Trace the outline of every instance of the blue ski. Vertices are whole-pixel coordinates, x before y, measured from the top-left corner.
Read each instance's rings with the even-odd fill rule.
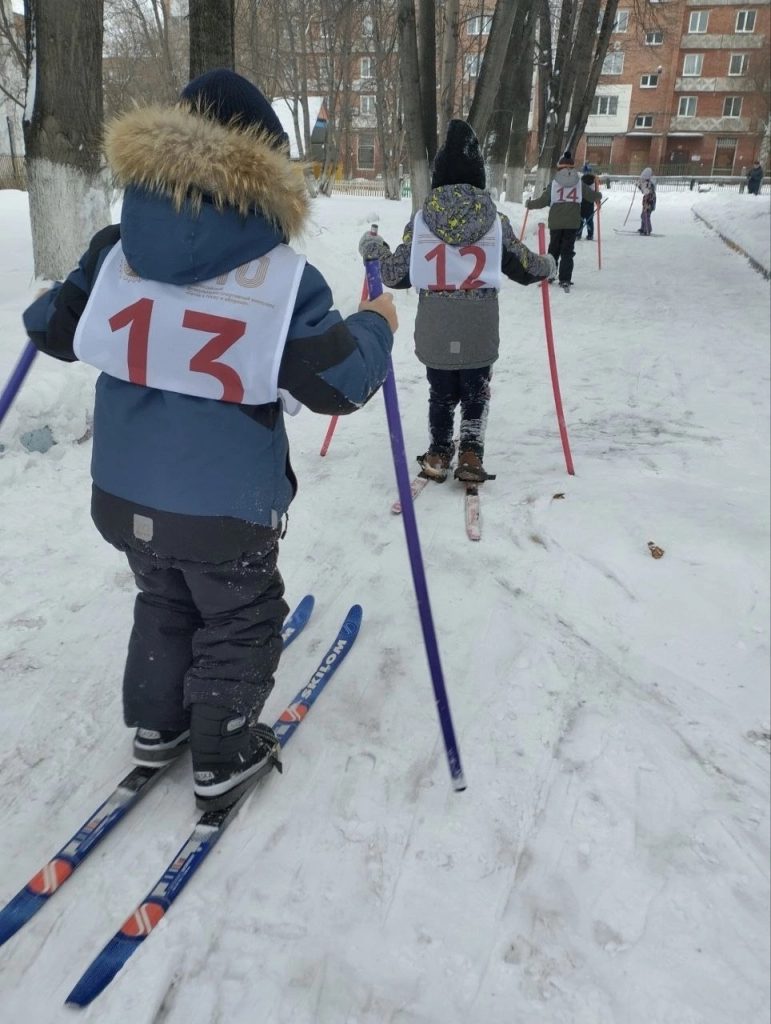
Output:
[[[0,910],[0,947],[40,910],[48,900],[67,880],[104,837],[118,824],[171,766],[173,762],[156,767],[136,766],[124,777],[109,796],[51,860]],[[314,604],[314,597],[307,594],[287,619],[282,630],[282,637],[285,649],[298,636],[310,618]]]
[[[252,787],[231,805],[222,809],[205,811],[182,846],[156,884],[88,967],[67,998],[66,1004],[86,1006],[103,991],[157,924],[236,816],[243,803],[252,792]],[[282,749],[297,729],[331,677],[346,656],[358,634],[362,617],[362,608],[355,604],[349,611],[334,642],[322,659],[312,676],[281,714],[273,727]]]

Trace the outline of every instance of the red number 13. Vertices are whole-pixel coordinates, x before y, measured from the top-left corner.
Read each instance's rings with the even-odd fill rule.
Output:
[[[231,367],[217,361],[230,347],[245,334],[246,322],[192,310],[185,310],[182,322],[182,327],[206,332],[214,336],[191,359],[188,368],[193,372],[209,374],[217,379],[223,386],[222,400],[237,403],[243,402],[244,388],[239,374]],[[129,327],[127,358],[129,381],[147,387],[147,369],[150,323],[154,303],[152,299],[142,298],[110,317],[108,321],[113,332]]]

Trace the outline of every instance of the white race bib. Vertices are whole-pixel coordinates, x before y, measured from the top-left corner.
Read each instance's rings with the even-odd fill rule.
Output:
[[[468,290],[482,288],[500,289],[503,281],[501,268],[502,246],[502,233],[500,218],[496,215],[493,225],[483,237],[469,245],[453,246],[442,241],[426,227],[421,211],[414,218],[409,270],[411,283],[417,290],[440,291]]]
[[[74,351],[78,359],[120,379],[148,387],[241,404],[260,405],[275,402],[279,397],[277,385],[279,368],[305,260],[287,245],[279,245],[263,256],[208,281],[178,286],[140,278],[129,266],[119,242],[106,257],[75,332]],[[290,399],[292,412],[299,411],[299,404]]]
[[[551,188],[551,206],[560,203],[580,203],[582,200],[582,187],[580,181],[571,186],[560,185],[556,181],[552,181]]]

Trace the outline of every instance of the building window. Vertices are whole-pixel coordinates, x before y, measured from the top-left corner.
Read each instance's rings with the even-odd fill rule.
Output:
[[[464,57],[464,65],[466,79],[478,77],[481,65],[481,54],[471,54]]]
[[[692,117],[696,115],[697,103],[697,97],[693,96],[683,96],[679,98],[678,111],[678,117]]]
[[[370,57],[362,57],[360,61],[360,77],[363,79],[373,78],[375,74],[375,70],[374,65],[375,65],[374,58]]]
[[[742,97],[729,96],[724,98],[723,115],[725,117],[739,117],[741,113],[742,101]]]
[[[728,76],[737,76],[746,75],[748,68],[748,54],[730,54]]]
[[[628,9],[616,12],[612,30],[613,32],[624,33],[628,31],[629,13]]]
[[[372,37],[374,30],[374,22],[372,16],[365,16],[362,21],[362,36],[366,38]]]
[[[601,74],[606,75],[619,75],[623,73],[624,59],[624,52],[617,51],[607,54],[603,63]]]
[[[485,35],[489,35],[492,21],[492,16],[477,16],[469,19],[468,24],[468,34],[474,36]]]
[[[697,77],[701,74],[703,62],[703,54],[689,54],[684,57],[683,72],[683,76],[693,77]]]
[[[593,116],[613,116],[617,115],[618,107],[618,96],[594,96],[592,103],[590,113]]]
[[[636,128],[651,128],[653,125],[653,114],[640,114],[635,117],[634,126]]]
[[[737,13],[736,22],[736,33],[751,33],[754,31],[756,16],[756,11],[742,10]]]
[[[363,94],[359,96],[359,109],[361,115],[373,115],[375,112],[375,96]]]
[[[640,81],[640,88],[656,88],[658,84],[658,74],[646,74],[641,76]]]
[[[374,134],[367,133],[363,133],[358,136],[357,161],[357,165],[359,169],[365,169],[370,170],[375,168],[375,139]]]
[[[706,33],[708,29],[709,12],[705,11],[690,12],[688,33]]]
[[[654,31],[649,31],[645,33],[645,45],[653,46],[656,45],[662,45],[663,41],[663,31],[656,30]]]

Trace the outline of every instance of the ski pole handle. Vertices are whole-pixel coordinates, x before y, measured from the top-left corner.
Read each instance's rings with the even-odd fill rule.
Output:
[[[383,292],[382,278],[381,276],[380,263],[378,259],[365,260],[365,268],[368,290],[370,299],[378,298]]]

